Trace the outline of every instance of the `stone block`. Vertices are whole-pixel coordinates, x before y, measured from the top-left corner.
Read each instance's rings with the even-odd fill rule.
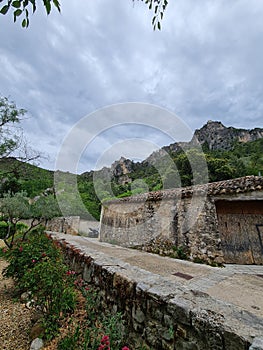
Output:
[[[132,309],[132,315],[133,319],[134,319],[139,323],[143,323],[145,319],[145,315],[143,311],[138,307],[134,305]]]

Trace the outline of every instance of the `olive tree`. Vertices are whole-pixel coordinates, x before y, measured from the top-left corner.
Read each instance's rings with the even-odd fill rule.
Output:
[[[52,218],[60,215],[60,211],[56,200],[53,195],[46,196],[41,196],[35,200],[31,201],[27,198],[25,192],[20,192],[13,194],[9,192],[5,194],[3,198],[0,198],[0,203],[1,221],[6,223],[5,229],[4,240],[5,244],[10,248],[12,247],[16,233],[18,232],[18,225],[21,220],[26,219],[30,219],[30,224],[23,230],[22,235],[22,240],[24,240],[29,232],[36,227],[40,225],[46,226],[47,222]],[[2,230],[4,228],[2,224]]]
[[[17,225],[20,220],[28,217],[30,210],[30,206],[28,201],[25,196],[25,193],[21,192],[15,193],[14,195],[9,192],[9,193],[4,194],[4,197],[0,199],[0,204],[1,220],[7,224],[4,239],[5,244],[10,248],[12,247],[15,235],[17,231]]]

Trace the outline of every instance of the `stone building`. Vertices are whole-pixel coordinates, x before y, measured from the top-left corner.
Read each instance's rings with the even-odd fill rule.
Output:
[[[191,259],[197,261],[205,261],[209,263],[263,264],[263,177],[248,176],[241,178],[185,188],[181,188],[148,193],[106,202],[102,208],[100,227],[100,240],[129,247],[144,245],[158,237],[170,241],[173,245],[187,250]]]

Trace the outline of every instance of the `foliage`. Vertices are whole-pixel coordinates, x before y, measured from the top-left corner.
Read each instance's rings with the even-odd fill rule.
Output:
[[[43,232],[43,228],[38,228],[30,234],[26,240],[19,239],[14,242],[12,249],[6,250],[5,257],[9,263],[8,267],[6,268],[4,273],[6,277],[12,277],[18,283],[27,271],[34,267],[36,262],[42,261],[43,258],[47,256],[53,258],[51,259],[56,260],[60,258],[59,252],[53,243],[47,237]]]
[[[21,160],[28,161],[37,159],[40,156],[29,147],[27,142],[24,137],[23,132],[19,124],[22,120],[27,110],[17,108],[16,104],[12,101],[9,101],[6,97],[0,96],[0,159],[8,157],[15,154],[17,158],[20,158]]]
[[[0,13],[4,15],[5,15],[10,11],[14,12],[13,13],[14,22],[16,22],[17,18],[19,17],[23,18],[22,23],[22,27],[28,27],[29,25],[29,11],[31,10],[32,13],[36,13],[35,12],[37,8],[37,4],[36,0],[8,0],[5,5],[1,8]],[[47,15],[50,14],[52,6],[54,6],[59,12],[60,10],[60,4],[58,0],[43,0],[43,4],[46,11]]]
[[[53,172],[19,160],[18,159],[9,157],[10,158],[0,158],[0,197],[2,197],[3,193],[10,192],[14,193],[16,192],[23,191],[27,192],[28,197],[32,198],[38,195],[43,192],[48,188],[52,188],[53,184]]]
[[[71,332],[61,339],[58,345],[58,350],[66,350],[70,349],[87,350],[109,349],[116,350],[122,349],[129,350],[126,346],[121,346],[124,341],[124,327],[121,313],[110,314],[107,310],[102,312],[100,305],[100,299],[98,294],[92,286],[88,285],[81,279],[75,280],[75,284],[85,297],[86,299],[86,317],[82,323],[77,324],[71,331]]]
[[[138,193],[192,185],[194,178],[195,184],[204,182],[203,169],[199,167],[206,161],[208,169],[209,182],[219,181],[249,175],[254,175],[263,174],[263,138],[252,142],[243,143],[235,142],[231,151],[220,150],[209,150],[208,146],[204,145],[203,153],[194,149],[188,149],[185,151],[170,151],[169,154],[173,163],[173,166],[158,161],[158,171],[153,164],[150,164],[146,161],[134,164],[132,172],[128,174],[132,182],[123,184],[118,177],[112,177],[109,184],[102,180],[94,184],[93,181],[93,172],[87,172],[81,175],[77,175],[77,184],[80,197],[85,207],[81,206],[74,192],[73,178],[61,183],[60,194],[61,198],[65,197],[65,203],[70,203],[70,207],[63,208],[63,214],[72,215],[80,215],[81,217],[90,219],[89,213],[99,221],[100,216],[101,202],[116,197],[120,198],[132,195]],[[30,164],[18,161],[13,158],[0,159],[0,177],[2,180],[0,183],[0,197],[10,190],[14,193],[26,190],[30,198],[38,195],[48,189],[52,190],[53,184],[54,172],[39,168]],[[147,186],[143,186],[133,189],[133,184],[137,181],[142,179]],[[13,174],[8,179],[7,173]]]
[[[18,132],[16,127],[21,120],[26,111],[23,109],[18,109],[14,102],[9,102],[7,98],[0,96],[0,158],[9,156],[13,152],[19,147],[20,143],[21,136],[21,132]]]
[[[59,325],[58,322],[63,313],[67,313],[73,311],[76,303],[76,295],[74,291],[74,287],[70,280],[66,275],[67,267],[62,263],[62,258],[55,260],[51,257],[45,256],[39,261],[33,259],[32,262],[34,266],[26,272],[19,282],[20,287],[31,292],[36,305],[44,311],[44,324],[46,331],[46,337],[49,338],[56,334]]]
[[[4,238],[6,245],[10,247],[13,245],[14,237],[17,231],[17,225],[20,219],[28,217],[30,209],[29,208],[29,204],[25,197],[25,195],[23,192],[19,192],[13,195],[10,193],[6,193],[3,198],[0,199],[0,210],[2,217],[2,221],[6,222],[6,233]],[[11,241],[8,243],[8,239]]]
[[[41,230],[33,232],[25,241],[19,240],[15,241],[12,249],[6,251],[4,256],[10,264],[4,270],[4,277],[11,277],[16,281],[16,285],[19,291],[28,291],[32,300],[34,305],[42,310],[44,317],[43,321],[46,332],[45,337],[48,339],[53,337],[57,332],[59,325],[59,320],[62,315],[70,312],[74,309],[76,302],[76,296],[72,280],[67,273],[67,268],[63,261],[63,256],[59,249],[55,246],[54,242],[47,237]]]
[[[23,219],[30,219],[31,221],[30,226],[26,229],[23,230],[22,240],[26,239],[26,236],[32,229],[41,224],[46,225],[47,221],[55,216],[59,216],[60,212],[56,199],[52,195],[39,197],[38,199],[30,203],[27,197],[25,192],[18,192],[14,194],[9,193],[4,193],[3,198],[0,198],[0,211],[2,215],[2,221],[6,222],[5,228],[6,232],[4,238],[5,242],[8,247],[12,247],[15,235],[21,230],[21,223],[19,228],[19,221]],[[2,231],[5,229],[2,225]]]
[[[63,256],[57,245],[53,241],[39,229],[30,233],[26,241],[16,240],[11,250],[1,249],[2,254],[9,264],[4,271],[4,277],[11,277],[15,280],[17,291],[21,292],[27,291],[31,302],[33,306],[39,308],[43,313],[43,323],[45,331],[44,337],[49,340],[56,335],[60,326],[62,319],[70,319],[73,311],[76,306],[77,296],[76,288],[82,293],[86,300],[86,316],[83,324],[76,325],[59,343],[58,349],[73,350],[82,349],[97,350],[100,346],[109,344],[112,350],[130,349],[126,347],[121,347],[124,335],[124,328],[121,314],[117,313],[112,315],[107,310],[102,312],[99,295],[92,286],[88,286],[82,279],[78,277],[75,271],[69,270],[63,262]]]
[[[23,28],[27,28],[29,25],[29,13],[34,14],[37,9],[37,4],[36,0],[6,0],[4,6],[1,7],[0,12],[3,15],[5,15],[9,12],[13,12],[13,18],[15,23],[18,18],[23,18],[21,23]],[[153,12],[152,24],[154,29],[161,29],[161,20],[163,19],[164,13],[166,9],[168,4],[168,0],[141,0],[148,6],[149,10],[152,10]],[[43,0],[43,5],[46,11],[47,15],[49,15],[53,6],[55,8],[60,12],[61,9],[59,0]]]
[[[156,29],[161,30],[161,22],[163,18],[164,14],[165,11],[168,5],[168,0],[140,0],[143,1],[148,6],[149,10],[153,11],[152,25],[154,30]]]
[[[0,239],[4,239],[6,235],[6,231],[8,230],[8,224],[4,221],[0,221]]]

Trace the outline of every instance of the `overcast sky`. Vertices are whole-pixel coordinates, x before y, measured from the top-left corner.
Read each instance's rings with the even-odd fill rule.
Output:
[[[54,170],[58,153],[64,140],[85,116],[90,115],[89,123],[100,123],[98,114],[94,112],[104,107],[120,103],[133,102],[152,104],[166,109],[182,119],[191,131],[203,126],[207,120],[220,120],[227,126],[248,128],[263,127],[263,1],[257,0],[201,0],[170,0],[162,25],[162,32],[153,31],[151,25],[152,14],[143,3],[129,0],[61,0],[61,15],[54,10],[48,18],[40,7],[32,18],[28,29],[22,29],[19,23],[13,24],[11,16],[1,16],[0,21],[0,94],[14,100],[18,106],[27,109],[30,118],[23,123],[25,133],[32,146],[48,155],[49,159],[42,159],[41,166]],[[178,140],[151,126],[142,117],[142,125],[121,124],[114,128],[109,121],[107,130],[101,129],[80,158],[78,173],[93,168],[97,161],[115,144],[114,157],[127,156],[126,146],[131,145],[134,159],[140,160],[154,149]],[[145,153],[139,152],[142,147],[140,142],[145,142]],[[113,160],[110,156],[105,159],[105,165]],[[141,140],[137,143],[126,141],[131,139]]]

